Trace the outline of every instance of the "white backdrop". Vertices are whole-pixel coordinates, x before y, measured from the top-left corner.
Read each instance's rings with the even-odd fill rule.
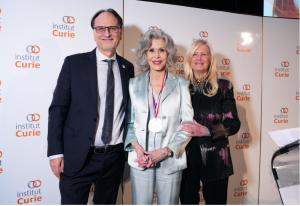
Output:
[[[24,1],[14,0],[5,0],[0,2],[1,15],[0,50],[1,57],[0,68],[1,91],[0,116],[0,148],[2,154],[0,167],[4,170],[0,176],[0,204],[22,204],[26,203],[45,204],[60,204],[60,198],[57,179],[50,170],[47,156],[47,126],[48,110],[58,75],[65,57],[73,53],[90,51],[95,48],[90,22],[92,16],[98,9],[112,7],[123,16],[123,2],[118,0],[91,0],[87,1],[81,0],[76,1],[68,0],[49,0],[45,1],[31,0]],[[57,36],[58,32],[68,34],[65,36]],[[16,133],[25,134],[19,138]],[[28,134],[38,132],[39,135]],[[41,65],[37,68],[37,64]]]
[[[218,62],[217,64],[220,75],[232,81],[234,85],[235,94],[238,99],[237,104],[242,123],[241,129],[237,135],[230,137],[231,149],[233,157],[235,175],[230,180],[228,194],[228,204],[256,204],[258,199],[259,165],[259,150],[261,103],[261,91],[260,87],[261,81],[262,57],[262,17],[257,17],[219,12],[194,8],[128,0],[126,2],[124,11],[126,22],[124,55],[135,62],[134,50],[137,46],[140,35],[147,30],[149,26],[157,26],[163,29],[173,37],[178,49],[177,73],[181,73],[184,54],[194,38],[206,38],[212,45],[217,56]],[[248,45],[242,45],[246,40],[244,36],[246,34],[253,42]],[[130,203],[129,195],[125,198],[125,202]],[[127,183],[124,188],[130,188],[130,183]],[[128,12],[134,10],[135,12]]]
[[[280,201],[280,197],[274,180],[272,176],[271,167],[271,158],[276,149],[278,149],[274,142],[269,137],[268,132],[270,131],[289,128],[299,127],[299,61],[300,53],[299,30],[299,20],[272,18],[264,18],[263,21],[264,26],[263,57],[263,74],[264,80],[262,84],[263,89],[262,108],[262,118],[261,153],[262,159],[261,163],[260,184],[260,195],[262,204],[272,204]]]
[[[276,148],[269,138],[267,131],[299,126],[299,56],[300,52],[299,35],[299,20],[293,20],[266,18],[200,9],[131,0],[92,0],[88,1],[54,0],[43,1],[33,0],[22,1],[14,0],[2,0],[0,4],[0,151],[0,204],[59,204],[60,200],[57,178],[51,173],[46,155],[47,141],[47,127],[48,109],[58,74],[65,56],[75,53],[90,51],[95,47],[90,22],[92,15],[101,8],[113,8],[124,17],[124,37],[118,51],[134,63],[135,59],[134,52],[141,35],[150,26],[159,26],[173,37],[178,49],[175,73],[181,74],[182,70],[183,57],[193,38],[206,38],[211,43],[217,56],[219,75],[233,82],[239,115],[242,122],[241,128],[237,135],[230,137],[231,150],[235,173],[229,180],[228,204],[279,204],[280,200],[272,174],[269,159]],[[124,180],[124,191],[119,195],[118,203],[131,204],[130,181],[126,170]],[[283,124],[274,124],[274,118],[284,118],[288,110],[288,122]]]

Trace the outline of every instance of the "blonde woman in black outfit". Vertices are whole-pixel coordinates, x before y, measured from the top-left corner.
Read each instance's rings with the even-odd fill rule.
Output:
[[[226,204],[227,198],[228,177],[233,174],[233,167],[231,159],[228,137],[238,132],[240,125],[240,121],[238,117],[233,90],[233,86],[230,81],[217,78],[216,66],[212,49],[206,41],[201,39],[193,42],[192,46],[188,51],[185,60],[185,65],[184,70],[186,78],[190,81],[190,88],[192,103],[194,110],[194,123],[186,124],[182,126],[184,130],[192,134],[193,137],[186,149],[187,153],[187,169],[184,170],[182,179],[180,199],[182,204],[199,204],[199,199],[200,180],[203,186],[202,190],[206,204]]]

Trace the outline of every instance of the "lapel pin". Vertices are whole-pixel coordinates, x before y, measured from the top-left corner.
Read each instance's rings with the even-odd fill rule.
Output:
[[[125,69],[125,65],[122,65],[122,68]]]

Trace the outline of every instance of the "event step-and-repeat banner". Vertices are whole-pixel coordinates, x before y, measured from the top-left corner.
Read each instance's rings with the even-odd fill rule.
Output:
[[[151,26],[156,26],[163,29],[173,37],[178,49],[176,68],[176,73],[182,74],[183,68],[184,55],[194,39],[201,38],[208,40],[211,44],[217,57],[217,67],[220,76],[230,80],[234,85],[235,96],[237,101],[238,112],[242,122],[242,126],[238,134],[230,137],[230,142],[235,175],[230,178],[228,193],[228,204],[256,204],[258,200],[260,144],[261,88],[262,57],[262,18],[258,17],[234,14],[194,8],[128,0],[124,6],[124,10],[126,25],[124,43],[124,55],[135,62],[135,49],[138,45],[138,40],[143,32],[144,32]],[[125,188],[130,188],[130,180],[125,180]],[[130,204],[129,196],[125,196],[125,202]]]
[[[123,1],[117,0],[91,0],[87,1],[81,0],[76,1],[68,0],[49,0],[45,1],[31,0],[24,1],[14,0],[0,0],[0,7],[0,82],[0,126],[0,167],[1,171],[0,178],[0,204],[60,204],[60,198],[58,180],[51,172],[47,155],[47,128],[48,110],[58,75],[65,57],[74,53],[90,51],[95,48],[95,44],[90,23],[91,18],[98,9],[112,7],[123,16]]]
[[[135,52],[142,34],[152,25],[163,29],[173,37],[178,49],[176,67],[172,70],[180,76],[183,72],[184,55],[193,39],[200,38],[207,39],[211,44],[216,54],[219,77],[229,79],[233,84],[240,119],[242,123],[240,131],[230,138],[230,143],[235,174],[230,177],[228,192],[228,204],[281,204],[280,197],[271,172],[271,156],[277,148],[268,135],[268,131],[299,126],[299,56],[300,52],[298,19],[275,19],[193,8],[132,0],[121,1],[117,0],[64,1],[52,0],[43,1],[33,0],[24,1],[10,0],[2,0],[0,4],[0,136],[0,204],[60,204],[60,198],[57,178],[52,174],[46,154],[47,148],[47,127],[48,109],[59,72],[65,57],[71,54],[89,51],[95,48],[90,22],[92,15],[101,8],[113,8],[124,17],[124,37],[117,51],[135,64]],[[131,204],[131,196],[129,172],[127,166],[124,175],[124,181],[119,193],[118,204]]]
[[[273,154],[278,148],[274,142],[270,138],[268,132],[282,129],[299,127],[299,119],[300,115],[299,104],[299,65],[300,53],[299,30],[299,20],[293,19],[269,18],[264,18],[263,21],[264,28],[263,37],[263,79],[262,86],[263,90],[262,101],[262,114],[261,137],[261,161],[260,165],[261,169],[260,174],[260,203],[265,204],[275,204],[280,202],[280,198],[277,187],[272,174],[271,167],[271,159]],[[298,197],[298,203],[300,200],[300,194]]]

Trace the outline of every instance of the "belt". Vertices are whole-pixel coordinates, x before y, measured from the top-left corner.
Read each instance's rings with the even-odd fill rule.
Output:
[[[119,150],[123,148],[123,143],[120,143],[116,145],[111,145],[97,146],[93,146],[91,147],[92,151],[96,154],[108,153],[113,151],[115,150]]]

